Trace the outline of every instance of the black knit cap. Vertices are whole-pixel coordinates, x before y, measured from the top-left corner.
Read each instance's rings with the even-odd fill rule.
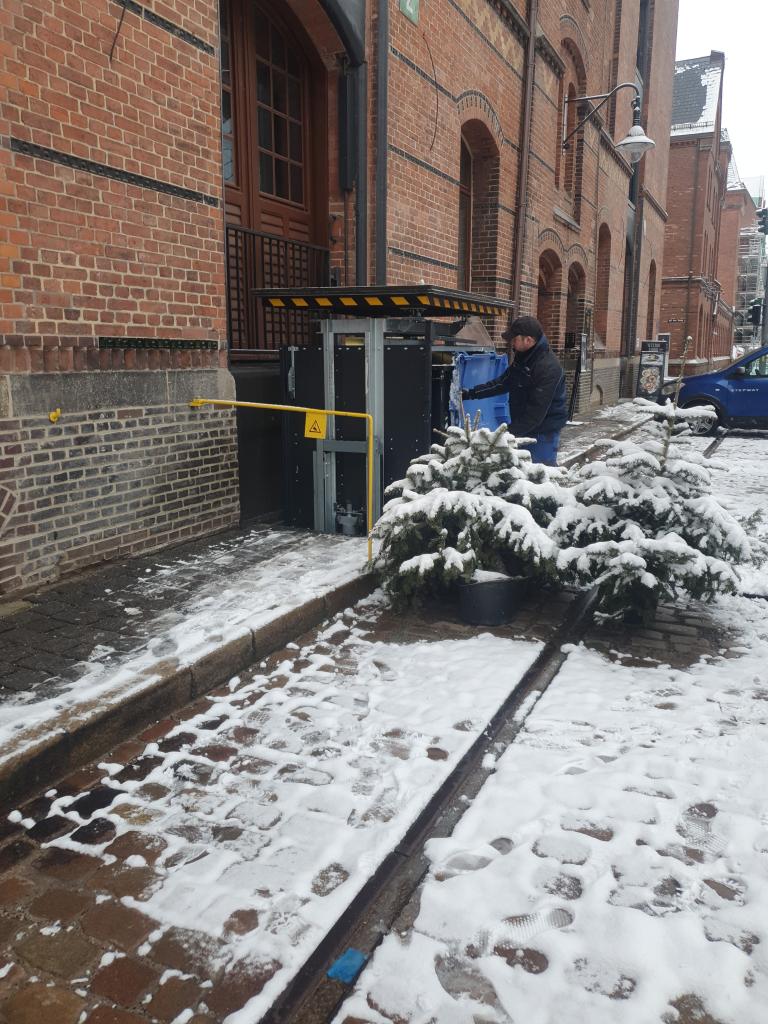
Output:
[[[510,340],[517,336],[527,336],[532,337],[537,341],[541,338],[544,332],[542,325],[536,318],[529,316],[523,316],[512,320],[508,327],[502,333],[503,340]]]

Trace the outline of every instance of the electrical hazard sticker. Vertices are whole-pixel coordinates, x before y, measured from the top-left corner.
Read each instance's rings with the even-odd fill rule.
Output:
[[[305,415],[305,427],[304,434],[305,438],[318,440],[326,438],[326,428],[327,418],[326,414],[312,412]]]

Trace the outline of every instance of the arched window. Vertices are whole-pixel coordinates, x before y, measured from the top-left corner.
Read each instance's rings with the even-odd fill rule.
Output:
[[[565,342],[566,348],[579,348],[581,335],[584,331],[585,315],[585,295],[586,275],[582,266],[578,263],[574,263],[568,269],[568,286],[566,310],[566,327]]]
[[[657,273],[655,260],[651,260],[648,277],[648,295],[646,325],[646,339],[651,341],[654,337],[655,308],[656,276]]]
[[[561,113],[564,140],[576,129],[585,112],[582,108],[579,98],[588,94],[585,65],[578,47],[573,39],[568,38],[563,40],[560,53],[565,65],[565,72],[563,80],[563,103],[564,109]],[[568,140],[562,162],[562,183],[556,166],[555,179],[563,194],[561,200],[564,206],[576,221],[580,221],[582,184],[582,172],[584,157],[584,126]]]
[[[467,291],[471,290],[471,264],[472,220],[472,155],[463,137],[461,141],[458,242],[458,276],[457,287]]]
[[[606,224],[602,224],[599,229],[597,259],[597,272],[595,306],[595,340],[599,346],[606,346],[608,338],[608,317],[610,286],[611,256],[611,232]]]
[[[460,149],[457,266],[457,284],[459,288],[489,295],[498,294],[498,274],[499,152],[495,139],[480,120],[471,120],[463,125]]]
[[[578,140],[576,136],[570,139],[565,155],[564,182],[563,181],[564,190],[573,198],[575,182],[576,152],[578,145]],[[577,105],[576,100],[577,94],[573,83],[568,85],[565,118],[565,138],[567,138],[575,128],[577,123]]]
[[[542,325],[547,336],[553,347],[560,343],[560,310],[562,290],[562,264],[557,254],[552,250],[545,250],[541,255],[539,261],[537,307],[537,318]]]

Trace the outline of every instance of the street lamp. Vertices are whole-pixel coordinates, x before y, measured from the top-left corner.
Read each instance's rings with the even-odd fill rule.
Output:
[[[641,108],[639,87],[633,83],[621,83],[606,94],[599,94],[591,96],[579,96],[572,99],[566,98],[565,102],[581,102],[597,100],[602,100],[573,129],[563,140],[562,147],[565,151],[571,139],[594,113],[598,111],[615,93],[624,88],[631,88],[636,92],[632,103],[633,115],[633,124],[625,138],[615,144],[615,149],[634,165],[651,149],[655,147],[655,142],[647,136],[640,123],[640,114]]]

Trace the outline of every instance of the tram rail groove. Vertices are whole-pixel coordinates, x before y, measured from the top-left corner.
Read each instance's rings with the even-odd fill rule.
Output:
[[[590,621],[597,602],[596,589],[575,597],[563,620],[462,759],[437,790],[396,847],[386,857],[262,1018],[260,1024],[329,1024],[365,967],[348,983],[326,977],[329,969],[349,948],[363,952],[367,962],[385,936],[407,917],[430,866],[423,849],[427,839],[448,837],[494,769],[482,764],[489,753],[496,760],[512,743],[532,711],[567,659],[562,646],[581,640],[585,624]]]

